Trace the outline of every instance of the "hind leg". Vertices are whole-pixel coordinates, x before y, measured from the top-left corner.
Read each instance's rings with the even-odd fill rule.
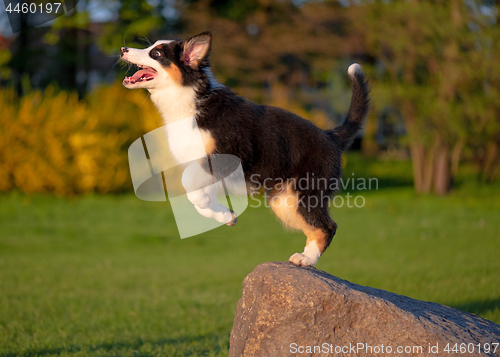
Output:
[[[289,259],[290,262],[296,265],[303,266],[314,266],[320,257],[329,245],[335,233],[335,229],[328,226],[321,228],[317,228],[312,230],[308,228],[302,229],[307,238],[305,247],[303,252],[293,254]],[[330,219],[332,227],[337,225]]]
[[[328,202],[325,200],[319,204],[313,205],[306,205],[304,201],[299,199],[299,194],[289,186],[286,190],[276,193],[270,195],[269,200],[270,206],[278,217],[282,220],[284,224],[292,228],[302,230],[307,237],[305,249],[302,253],[295,253],[288,259],[291,263],[301,266],[314,266],[320,257],[329,245],[336,231],[336,223],[330,218],[328,210]]]

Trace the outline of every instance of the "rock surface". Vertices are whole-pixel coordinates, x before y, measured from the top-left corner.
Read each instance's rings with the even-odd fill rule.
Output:
[[[385,291],[354,284],[313,268],[298,267],[286,262],[272,262],[259,265],[244,280],[242,297],[238,304],[230,340],[229,357],[278,356],[444,356],[500,356],[500,326],[477,316],[435,303],[416,300]]]

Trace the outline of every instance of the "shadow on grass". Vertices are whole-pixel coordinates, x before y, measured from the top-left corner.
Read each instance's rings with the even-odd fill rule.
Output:
[[[226,354],[229,349],[229,343],[221,343],[221,334],[213,333],[203,335],[174,338],[169,338],[154,340],[145,340],[138,338],[122,341],[109,342],[84,346],[73,345],[62,347],[33,348],[22,351],[0,353],[0,357],[20,357],[43,356],[53,356],[62,354],[86,352],[90,354],[96,353],[100,355],[104,353],[113,356],[123,355],[124,353],[131,354],[133,353],[134,357],[157,357],[160,350],[167,348],[170,356],[201,356],[218,354],[222,352]],[[143,351],[139,351],[146,343],[150,346],[151,352]],[[171,353],[172,349],[176,351]]]
[[[459,310],[469,312],[478,315],[494,311],[496,309],[500,309],[500,297],[496,298],[488,299],[474,301],[462,304],[457,305],[453,305],[452,307]]]

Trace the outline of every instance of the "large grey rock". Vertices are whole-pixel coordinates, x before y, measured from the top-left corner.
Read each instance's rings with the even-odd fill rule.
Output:
[[[304,268],[281,262],[259,264],[244,280],[242,297],[238,303],[230,341],[229,357],[278,356],[386,356],[500,356],[500,326],[477,316],[435,303],[416,300],[385,291],[354,284],[313,268]],[[453,352],[454,346],[459,352]],[[448,345],[449,353],[445,350]]]

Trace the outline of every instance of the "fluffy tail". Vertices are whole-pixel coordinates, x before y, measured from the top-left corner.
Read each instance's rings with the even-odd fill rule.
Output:
[[[352,96],[349,111],[342,125],[339,126],[332,130],[326,130],[327,134],[344,150],[351,144],[355,136],[362,127],[364,119],[365,119],[368,113],[370,104],[369,93],[369,88],[361,67],[359,64],[355,63],[348,67],[348,73],[352,83]]]

